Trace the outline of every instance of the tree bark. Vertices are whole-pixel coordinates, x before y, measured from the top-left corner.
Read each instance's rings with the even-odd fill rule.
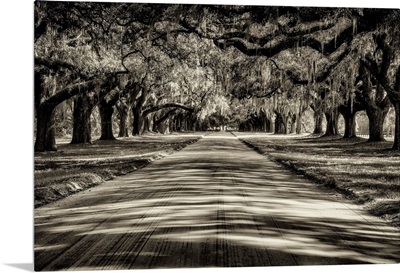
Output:
[[[343,138],[352,138],[356,137],[356,113],[342,113],[342,115],[344,119],[345,129]]]
[[[118,88],[115,88],[101,97],[99,104],[99,110],[101,122],[101,135],[100,140],[115,140],[114,133],[113,135],[112,117],[114,110],[114,106],[120,98],[121,92]],[[111,86],[112,89],[115,86]]]
[[[267,115],[265,110],[262,107],[260,110],[261,127],[261,131],[266,132],[271,132],[271,122]]]
[[[171,110],[170,110],[162,115],[160,118],[157,118],[157,114],[153,116],[155,120],[154,119],[153,126],[154,127],[153,129],[154,131],[159,132],[164,134],[166,131],[166,127],[167,129],[169,125],[165,125],[165,121],[169,119],[177,110],[176,108]]]
[[[324,136],[333,136],[338,135],[338,120],[339,114],[337,110],[337,109],[327,112],[325,112],[326,122],[327,120],[326,129]]]
[[[375,89],[373,86],[371,79],[371,75],[367,68],[361,65],[359,69],[359,73],[363,83],[362,87],[364,96],[367,106],[366,112],[369,120],[369,142],[378,141],[385,141],[383,134],[383,126],[384,120],[388,112],[390,105],[390,101],[388,97],[385,93],[381,85],[377,84]]]
[[[119,123],[119,132],[118,137],[129,137],[128,128],[127,120],[128,114],[127,112],[121,112],[119,118],[120,116]]]
[[[302,130],[302,124],[303,112],[301,111],[299,111],[296,124],[295,133],[297,134],[301,134]]]
[[[356,137],[356,116],[357,112],[361,111],[366,110],[366,106],[365,99],[359,91],[353,94],[349,94],[343,97],[344,101],[339,107],[339,111],[342,115],[344,119],[345,130],[344,133],[343,138],[352,138]]]
[[[290,132],[291,134],[296,133],[296,123],[298,122],[297,120],[297,116],[296,114],[292,114],[290,120],[291,121]]]
[[[129,109],[128,105],[124,102],[120,101],[116,106],[117,112],[118,110],[119,122],[119,132],[118,137],[127,137],[129,136],[128,131],[128,120],[127,122],[128,117],[128,113]]]
[[[394,143],[392,149],[395,150],[400,150],[400,66],[398,66],[397,69],[396,74],[396,78],[394,86],[394,90],[391,91],[393,92],[389,92],[388,95],[394,107],[395,114],[395,118],[394,139]]]
[[[148,132],[152,131],[150,129],[150,118],[148,115],[144,117],[143,120],[143,132]]]
[[[396,101],[394,104],[395,110],[395,122],[394,137],[394,141],[393,150],[400,150],[400,101]]]
[[[159,130],[157,122],[158,116],[156,112],[153,116],[152,129],[153,132],[159,132]]]
[[[275,125],[275,134],[287,134],[288,129],[287,131],[288,125],[287,127],[287,122],[286,118],[284,118],[283,114],[276,112]]]
[[[136,107],[135,106],[132,110],[133,114],[133,126],[132,135],[136,136],[141,134],[141,129],[143,121],[142,120],[142,115],[141,106],[140,108]]]
[[[383,126],[385,118],[388,112],[388,109],[382,109],[378,107],[368,107],[366,111],[369,121],[369,137],[368,141],[370,142],[377,141],[377,142],[381,141],[385,141],[384,137],[384,133]]]
[[[55,106],[45,104],[41,104],[37,109],[37,127],[35,144],[34,148],[35,152],[52,151],[56,151],[57,149],[55,141],[54,118],[54,112]]]
[[[84,94],[76,97],[74,101],[73,124],[73,134],[71,144],[86,143],[92,143],[91,138],[91,124],[90,119],[91,113],[97,101],[96,95],[92,94]]]
[[[322,127],[323,119],[323,115],[324,115],[322,111],[314,111],[314,129],[313,134],[320,135],[323,133],[323,125]]]
[[[147,99],[148,92],[144,87],[141,91],[141,94],[136,103],[134,107],[132,107],[133,117],[133,127],[132,134],[135,135],[139,135],[142,133],[143,119],[144,115],[143,114],[143,107]]]
[[[113,134],[112,123],[113,108],[113,104],[109,104],[106,100],[102,99],[99,104],[99,110],[101,122],[101,135],[100,140],[115,140],[115,138]]]

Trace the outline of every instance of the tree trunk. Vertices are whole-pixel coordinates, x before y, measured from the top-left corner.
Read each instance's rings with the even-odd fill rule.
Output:
[[[54,118],[54,112],[55,106],[41,105],[37,109],[37,127],[35,144],[34,148],[35,152],[52,151],[56,151],[57,149],[55,141]]]
[[[178,116],[175,116],[174,122],[174,126],[173,131],[176,132],[180,131],[181,129],[180,114],[176,115]]]
[[[396,101],[394,104],[395,110],[395,121],[394,138],[394,142],[393,149],[396,150],[400,150],[400,101]]]
[[[297,118],[296,114],[293,114],[291,117],[291,123],[290,130],[290,134],[292,134],[296,133],[296,126]]]
[[[369,142],[378,141],[385,141],[383,134],[383,126],[384,120],[388,112],[390,105],[390,101],[381,85],[377,84],[375,89],[372,85],[370,72],[363,66],[360,66],[360,75],[363,82],[363,92],[365,100],[367,104],[366,112],[369,120]]]
[[[287,134],[287,122],[286,120],[281,113],[276,113],[275,124],[275,134]]]
[[[132,134],[135,135],[140,135],[142,132],[143,120],[144,116],[142,111],[147,99],[148,91],[147,89],[143,89],[142,88],[140,97],[138,98],[134,107],[132,107],[133,117],[133,129]]]
[[[297,118],[296,126],[295,131],[296,134],[301,134],[302,130],[302,122],[303,112],[301,111],[299,111]]]
[[[168,122],[163,122],[157,125],[158,131],[158,132],[162,134],[166,134],[169,130],[170,121],[166,121]]]
[[[119,126],[119,132],[118,137],[129,137],[128,128],[127,120],[128,114],[127,112],[123,112],[125,113],[120,113]]]
[[[338,135],[338,120],[339,114],[336,108],[335,110],[334,110],[330,112],[326,112],[325,115],[327,123],[326,126],[326,130],[324,136],[333,136]]]
[[[260,131],[265,132],[267,132],[267,116],[263,108],[261,108],[259,112],[260,120]]]
[[[356,137],[356,113],[342,113],[343,119],[344,117],[345,130],[343,138],[352,138]]]
[[[143,121],[142,120],[142,113],[141,108],[136,108],[136,107],[132,109],[133,115],[133,128],[132,135],[140,135],[141,133],[141,129]]]
[[[176,117],[176,115],[173,119],[169,120],[168,127],[169,125],[169,132],[171,133],[175,131],[176,129],[176,120],[175,122]]]
[[[155,132],[159,132],[159,124],[157,124],[157,121],[158,115],[155,113],[153,116],[152,131]]]
[[[313,134],[315,134],[319,135],[323,133],[322,122],[323,124],[323,112],[321,111],[314,111],[314,129]]]
[[[101,135],[100,140],[115,140],[115,138],[113,134],[112,123],[113,108],[113,104],[110,104],[105,101],[107,100],[101,100],[99,104],[99,110],[101,122]]]
[[[143,132],[148,132],[152,131],[150,129],[150,119],[148,115],[147,116],[143,118]]]
[[[158,132],[165,134],[167,132],[167,128],[169,128],[170,120],[171,120],[171,116],[175,113],[177,109],[173,109],[166,112],[160,117],[155,113],[153,116],[153,131]]]
[[[388,109],[383,109],[376,107],[371,107],[366,110],[369,121],[369,137],[368,141],[370,142],[377,141],[385,141],[384,136],[383,124],[388,111]]]
[[[71,144],[84,143],[91,143],[91,125],[90,118],[92,110],[96,102],[95,96],[91,96],[87,94],[82,95],[78,95],[74,101],[73,124],[73,131]]]
[[[129,136],[128,131],[128,107],[126,103],[122,103],[122,101],[118,106],[117,104],[117,108],[119,119],[119,132],[118,137],[127,137]]]
[[[272,123],[270,119],[266,117],[264,117],[263,124],[263,131],[266,132],[270,133],[273,132],[272,127]]]

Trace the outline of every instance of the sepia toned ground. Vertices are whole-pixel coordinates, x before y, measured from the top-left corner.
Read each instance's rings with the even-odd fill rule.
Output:
[[[167,135],[157,134],[150,134],[120,138],[111,141],[97,140],[90,145],[86,144],[68,144],[72,139],[57,139],[58,151],[54,152],[36,153],[34,159],[35,172],[34,185],[34,203],[35,207],[39,207],[100,184],[107,180],[111,180],[118,176],[127,174],[145,166],[150,162],[171,154],[196,141],[206,134],[204,132],[176,133]]]
[[[353,204],[330,191],[326,190],[299,176],[295,175],[248,147],[230,133],[221,132],[206,136],[195,143],[167,157],[153,162],[144,168],[48,205],[35,209],[35,270],[43,271],[62,270],[127,269],[160,268],[268,266],[358,264],[373,263],[400,263],[400,234],[398,229],[388,226],[383,220],[369,215],[359,206]]]
[[[391,149],[394,140],[389,138],[383,142],[369,142],[362,138],[355,138],[345,139],[340,136],[326,137],[307,135],[300,136],[294,135],[277,135],[262,133],[234,133],[244,143],[255,150],[298,174],[303,175],[316,183],[332,189],[353,202],[361,205],[373,215],[383,218],[392,225],[400,227],[400,152]]]

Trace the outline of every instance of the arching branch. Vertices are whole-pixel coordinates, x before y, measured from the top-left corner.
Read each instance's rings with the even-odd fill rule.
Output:
[[[175,108],[171,110],[164,114],[163,116],[156,120],[156,124],[159,124],[165,121],[166,120],[178,110],[178,108]]]
[[[179,108],[185,110],[189,112],[193,112],[194,110],[193,108],[179,103],[167,103],[165,104],[158,105],[145,109],[143,112],[143,116],[147,116],[149,114],[153,112],[155,112],[164,108],[172,108],[170,107]]]

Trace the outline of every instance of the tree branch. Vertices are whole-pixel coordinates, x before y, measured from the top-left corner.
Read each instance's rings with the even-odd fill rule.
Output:
[[[96,84],[94,80],[93,80],[82,82],[71,85],[70,85],[59,91],[55,94],[43,102],[42,104],[49,105],[53,106],[54,107],[58,105],[60,103],[78,94],[86,93],[87,91],[92,90],[95,88],[95,84]]]
[[[69,70],[76,74],[80,77],[85,80],[89,80],[93,77],[82,72],[74,65],[70,63],[60,60],[54,60],[36,57],[35,56],[34,62],[35,66],[43,66],[54,71],[59,71],[61,67]]]
[[[164,108],[169,108],[173,107],[178,108],[185,110],[189,112],[193,112],[195,110],[191,107],[189,107],[185,105],[178,103],[165,103],[167,104],[157,105],[144,110],[142,114],[144,115],[142,116],[146,116],[149,114],[153,112],[155,112]]]
[[[175,108],[171,110],[166,113],[161,117],[157,120],[156,119],[156,124],[159,124],[168,119],[169,117],[170,116],[175,113],[178,109],[179,108]]]

